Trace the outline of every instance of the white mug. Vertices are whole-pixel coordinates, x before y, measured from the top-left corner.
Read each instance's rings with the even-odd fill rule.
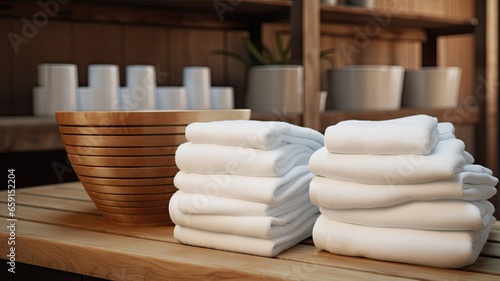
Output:
[[[49,89],[43,86],[33,87],[33,112],[34,116],[54,116],[54,112],[50,112],[49,101]]]
[[[186,92],[184,87],[156,87],[156,109],[169,110],[184,110],[188,109],[187,99]]]
[[[111,110],[115,109],[114,106],[117,102],[119,98],[118,94],[119,82],[119,69],[117,65],[104,65],[99,64],[95,65],[88,65],[88,72],[89,88],[93,90],[89,92],[89,96],[92,96],[93,100],[92,104],[93,110]]]
[[[48,84],[50,102],[53,112],[58,111],[74,111],[77,109],[76,98],[76,93],[78,85],[77,66],[73,64],[50,64],[49,69],[49,86]]]
[[[211,109],[210,98],[210,92],[211,80],[210,67],[205,67],[197,66],[195,67],[185,67],[183,70],[183,83],[186,90],[188,105],[189,109]]]
[[[234,91],[232,87],[211,87],[210,93],[211,97],[211,108],[214,109],[234,109]]]
[[[85,111],[100,110],[99,107],[100,107],[99,100],[95,98],[93,94],[92,89],[88,87],[79,87],[77,93],[77,109],[80,111]]]
[[[151,110],[155,109],[155,94],[156,82],[155,67],[150,65],[128,65],[126,69],[126,84],[128,89],[125,94],[120,97],[121,101],[121,106],[123,106],[129,110]]]

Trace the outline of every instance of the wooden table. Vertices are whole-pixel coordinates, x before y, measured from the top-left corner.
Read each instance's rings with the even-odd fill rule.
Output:
[[[115,280],[279,280],[287,279],[302,280],[481,280],[489,281],[500,280],[500,223],[496,224],[485,247],[476,263],[461,270],[453,270],[434,268],[335,255],[324,251],[317,250],[309,239],[280,254],[275,258],[267,258],[182,245],[173,238],[173,227],[134,227],[114,225],[107,222],[101,217],[79,182],[20,189],[16,190],[16,261],[83,275]],[[9,233],[3,225],[0,229],[0,258],[5,259],[8,247],[7,240]],[[0,215],[7,225],[7,192],[0,192]]]

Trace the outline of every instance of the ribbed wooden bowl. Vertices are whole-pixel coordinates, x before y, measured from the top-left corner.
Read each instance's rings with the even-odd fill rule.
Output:
[[[193,122],[201,122],[225,120],[249,120],[250,110],[196,110],[174,111],[101,111],[57,112],[56,116],[62,140],[72,166],[90,197],[101,213],[108,221],[120,224],[149,225],[159,225],[172,224],[168,212],[168,204],[173,193],[177,190],[173,184],[173,178],[179,170],[175,164],[175,152],[178,146],[187,141],[184,134],[186,126]]]

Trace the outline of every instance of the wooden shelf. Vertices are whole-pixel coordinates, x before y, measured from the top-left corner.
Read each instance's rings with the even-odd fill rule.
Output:
[[[13,152],[37,151],[58,150],[65,150],[60,136],[55,118],[51,117],[39,117],[27,116],[25,117],[4,117],[0,118],[0,153]]]
[[[322,114],[321,115],[321,130],[324,131],[328,126],[333,125],[341,121],[353,119],[360,120],[382,120],[398,118],[418,114],[425,114],[437,117],[440,122],[450,122],[456,125],[454,126],[469,125],[475,125],[479,122],[480,116],[480,109],[476,107],[470,108],[446,108],[442,109],[438,108],[434,109],[428,108],[403,108],[399,110],[369,111],[328,111]]]
[[[121,23],[181,27],[240,29],[246,29],[253,24],[272,21],[288,20],[292,0],[250,0],[234,1],[234,7],[227,1],[221,1],[221,5],[228,6],[217,6],[213,0],[197,0],[127,1],[123,0],[115,1],[99,1],[94,2],[75,0],[59,6],[60,10],[53,18],[57,20],[66,20],[88,22]],[[0,3],[0,16],[5,17],[19,18],[26,15],[32,15],[41,9],[32,2],[19,2]]]
[[[387,10],[381,9],[369,9],[360,7],[346,6],[335,6],[321,5],[321,21],[324,23],[361,24],[365,25],[371,21],[378,22],[379,26],[387,27],[408,28],[422,28],[431,31],[437,35],[448,35],[473,33],[474,29],[478,22],[476,18],[465,18],[461,19],[453,18],[445,18],[428,15],[421,15],[411,14],[404,12],[392,13]],[[387,25],[384,23],[387,21]]]

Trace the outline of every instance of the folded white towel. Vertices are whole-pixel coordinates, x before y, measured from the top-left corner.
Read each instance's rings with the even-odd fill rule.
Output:
[[[466,162],[463,153],[465,144],[460,140],[456,139],[451,139],[438,142],[431,154],[427,155],[363,155],[337,154],[329,153],[326,148],[322,148],[315,152],[311,158],[309,163],[311,171],[316,175],[322,176],[339,180],[352,181],[370,184],[399,184],[420,183],[449,178],[455,174]]]
[[[177,173],[174,179],[174,185],[180,190],[186,193],[195,193],[257,202],[268,203],[277,203],[288,199],[307,190],[310,182],[313,177],[313,173],[310,173],[308,165],[301,165],[293,168],[281,177],[256,177],[232,175],[207,175],[191,173],[189,174],[181,171]]]
[[[322,214],[329,219],[341,222],[367,226],[380,227],[405,228],[435,230],[480,230],[485,228],[494,212],[495,208],[491,203],[485,200],[471,202],[460,200],[437,200],[433,201],[415,201],[388,207],[383,207],[366,209],[336,209],[320,208]]]
[[[440,231],[392,228],[384,228],[370,227],[344,223],[331,220],[322,215],[316,221],[313,232],[313,240],[317,248],[341,255],[360,256],[375,259],[446,268],[460,268],[474,263],[486,241],[491,228],[496,220],[492,217],[489,224],[485,229],[476,231]]]
[[[412,116],[382,121],[369,121],[349,120],[340,122],[327,128],[325,134],[325,147],[330,153],[351,154],[387,154],[391,155],[408,154],[428,154],[433,149],[437,142],[438,138],[437,126],[438,126],[437,118],[425,115],[416,115]]]
[[[272,150],[286,144],[298,144],[307,146],[314,150],[320,149],[323,145],[323,135],[317,131],[312,129],[298,126],[283,122],[246,120],[228,120],[226,121],[204,122],[195,122],[187,126],[186,131],[186,137],[189,142],[196,143],[215,144],[233,146],[237,146],[267,150]]]
[[[305,222],[293,231],[272,239],[267,239],[252,237],[223,233],[214,232],[202,230],[176,225],[174,229],[174,237],[179,241],[184,244],[235,252],[268,257],[273,257],[285,250],[295,245],[305,239],[311,236],[312,229],[318,215],[316,215]]]
[[[268,176],[272,177],[284,175],[294,167],[300,165],[306,165],[311,155],[314,151],[306,146],[293,144],[282,146],[274,150],[265,151],[265,150],[231,146],[227,146],[212,144],[195,144],[188,142],[180,145],[176,151],[175,160],[177,165],[180,170],[187,173],[214,174],[222,175],[227,174],[249,176]]]
[[[280,237],[292,232],[298,228],[309,220],[316,219],[318,212],[318,207],[311,204],[305,204],[279,216],[239,216],[217,215],[195,215],[185,214],[178,210],[177,197],[174,193],[169,204],[169,213],[172,220],[175,224],[191,228],[215,232],[234,234],[238,235],[270,239]]]
[[[448,139],[452,139],[455,138],[455,128],[453,124],[448,122],[442,122],[438,123],[438,139],[439,141]]]
[[[422,200],[455,199],[470,201],[475,201],[488,199],[495,195],[497,191],[495,187],[499,180],[487,173],[463,171],[445,180],[436,181],[419,184],[397,185],[374,185],[342,181],[319,177],[315,177],[311,182],[309,192],[310,198],[312,203],[321,207],[336,209],[371,208],[397,205],[398,204],[411,201]],[[468,170],[479,169],[478,165],[467,165],[463,170]]]
[[[202,194],[184,193],[181,191],[176,191],[178,209],[184,214],[203,215],[217,215],[240,216],[279,216],[304,205],[311,205],[307,189],[306,191],[279,203],[271,204],[254,202],[236,199],[226,198]]]

